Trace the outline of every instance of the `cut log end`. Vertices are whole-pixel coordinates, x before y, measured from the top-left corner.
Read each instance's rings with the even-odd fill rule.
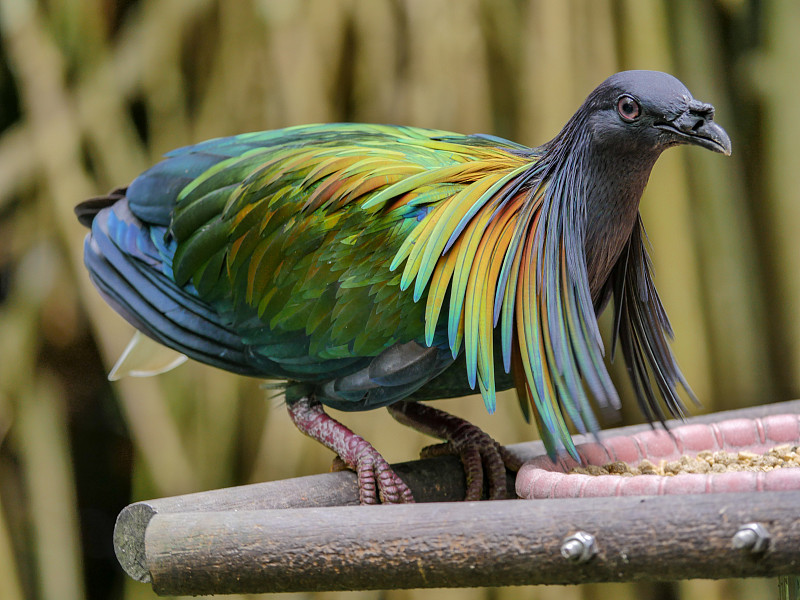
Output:
[[[134,580],[145,583],[151,583],[151,578],[147,563],[145,549],[145,533],[150,522],[156,511],[145,502],[140,502],[128,506],[119,514],[115,526],[113,538],[116,557],[123,570]]]

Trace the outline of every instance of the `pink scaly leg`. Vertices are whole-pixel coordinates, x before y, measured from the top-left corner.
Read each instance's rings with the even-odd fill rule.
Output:
[[[395,503],[413,503],[414,499],[410,489],[394,472],[382,456],[365,440],[325,413],[320,402],[304,396],[295,402],[287,404],[290,417],[299,430],[337,453],[346,466],[357,473],[360,499],[361,504]]]
[[[461,458],[466,476],[467,489],[465,501],[481,500],[484,478],[488,479],[489,491],[489,499],[503,499],[507,497],[506,484],[506,467],[513,471],[517,471],[522,463],[496,441],[478,427],[460,418],[430,406],[415,402],[403,401],[387,407],[390,413],[396,420],[421,432],[447,441],[443,444],[433,446],[423,449],[423,457],[445,454],[456,454]]]

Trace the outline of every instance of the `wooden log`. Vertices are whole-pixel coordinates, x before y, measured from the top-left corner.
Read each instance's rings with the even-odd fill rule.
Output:
[[[145,538],[147,563],[156,593],[166,595],[275,592],[584,583],[589,582],[773,576],[800,572],[800,521],[797,517],[800,492],[768,492],[762,493],[524,501],[520,500],[467,503],[440,503],[362,507],[333,507],[224,512],[165,513],[152,517]],[[734,537],[742,525],[758,521],[770,537],[763,552],[734,548]],[[563,556],[565,539],[581,530],[594,538],[596,554],[581,564]]]
[[[273,482],[269,482],[134,503],[121,511],[114,531],[114,545],[118,560],[130,577],[142,582],[153,582],[150,564],[145,545],[146,533],[155,516],[176,513],[250,511],[353,505],[359,502],[355,476],[352,472],[337,472]],[[398,474],[408,483],[419,502],[445,502],[463,499],[465,490],[463,474],[460,463],[455,457],[446,456],[393,465]],[[707,423],[722,419],[760,417],[770,414],[800,412],[800,400],[695,417],[687,420],[688,423]],[[509,446],[512,451],[525,461],[545,453],[541,441]],[[602,437],[631,434],[649,429],[649,425],[636,425],[602,432]],[[576,444],[594,440],[587,436],[575,436]],[[513,497],[513,476],[509,473],[508,482],[509,495]],[[674,427],[682,422],[675,421],[667,424]]]
[[[127,506],[118,516],[114,532],[114,548],[119,563],[130,577],[140,582],[151,582],[145,550],[145,533],[152,519],[159,514],[277,509],[289,509],[306,507],[358,506],[359,500],[356,475],[349,471],[340,471],[279,481],[267,482],[139,502]],[[417,502],[442,502],[463,500],[466,489],[460,460],[454,456],[443,456],[392,465],[396,472],[410,486]],[[507,488],[509,497],[514,497],[514,474],[507,475]]]

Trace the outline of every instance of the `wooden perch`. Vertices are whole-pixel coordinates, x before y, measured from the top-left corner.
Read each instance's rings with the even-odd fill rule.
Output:
[[[120,564],[136,581],[151,582],[157,594],[193,594],[479,586],[755,576],[772,576],[800,572],[800,522],[797,518],[800,492],[782,492],[683,496],[458,503],[464,492],[463,472],[456,457],[441,457],[394,465],[422,504],[369,507],[351,506],[358,498],[354,473],[339,472],[134,503],[120,512],[113,540]],[[800,411],[800,400],[688,419],[690,423]],[[768,535],[764,550],[733,549],[733,539],[742,525],[758,521]],[[544,453],[539,442],[509,446],[525,460]],[[583,530],[595,543],[596,555],[581,551],[582,537],[564,546],[569,535]],[[608,430],[602,437],[641,432],[647,425]],[[580,564],[561,555],[565,553],[589,559]],[[576,444],[591,439],[576,435]],[[513,493],[513,478],[509,476],[509,491]]]
[[[640,498],[636,497],[531,501],[513,500],[479,503],[438,503],[368,507],[332,507],[198,513],[165,513],[151,518],[145,541],[148,566],[156,593],[167,595],[441,587],[463,587],[538,584],[570,584],[605,581],[662,580],[782,575],[800,572],[800,522],[797,518],[800,492]],[[741,527],[752,522],[762,523],[770,538],[765,551],[756,554],[733,548],[733,539]],[[567,537],[580,531],[593,536],[597,554],[581,565],[561,554]]]

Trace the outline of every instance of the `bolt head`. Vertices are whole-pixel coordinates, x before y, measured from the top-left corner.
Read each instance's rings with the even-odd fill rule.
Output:
[[[734,535],[732,539],[732,545],[734,549],[746,551],[753,554],[763,553],[767,548],[770,540],[770,534],[762,524],[756,522],[743,525]]]
[[[561,555],[565,558],[573,562],[578,563],[588,562],[597,552],[596,542],[594,536],[583,531],[579,531],[564,540],[561,547]]]

